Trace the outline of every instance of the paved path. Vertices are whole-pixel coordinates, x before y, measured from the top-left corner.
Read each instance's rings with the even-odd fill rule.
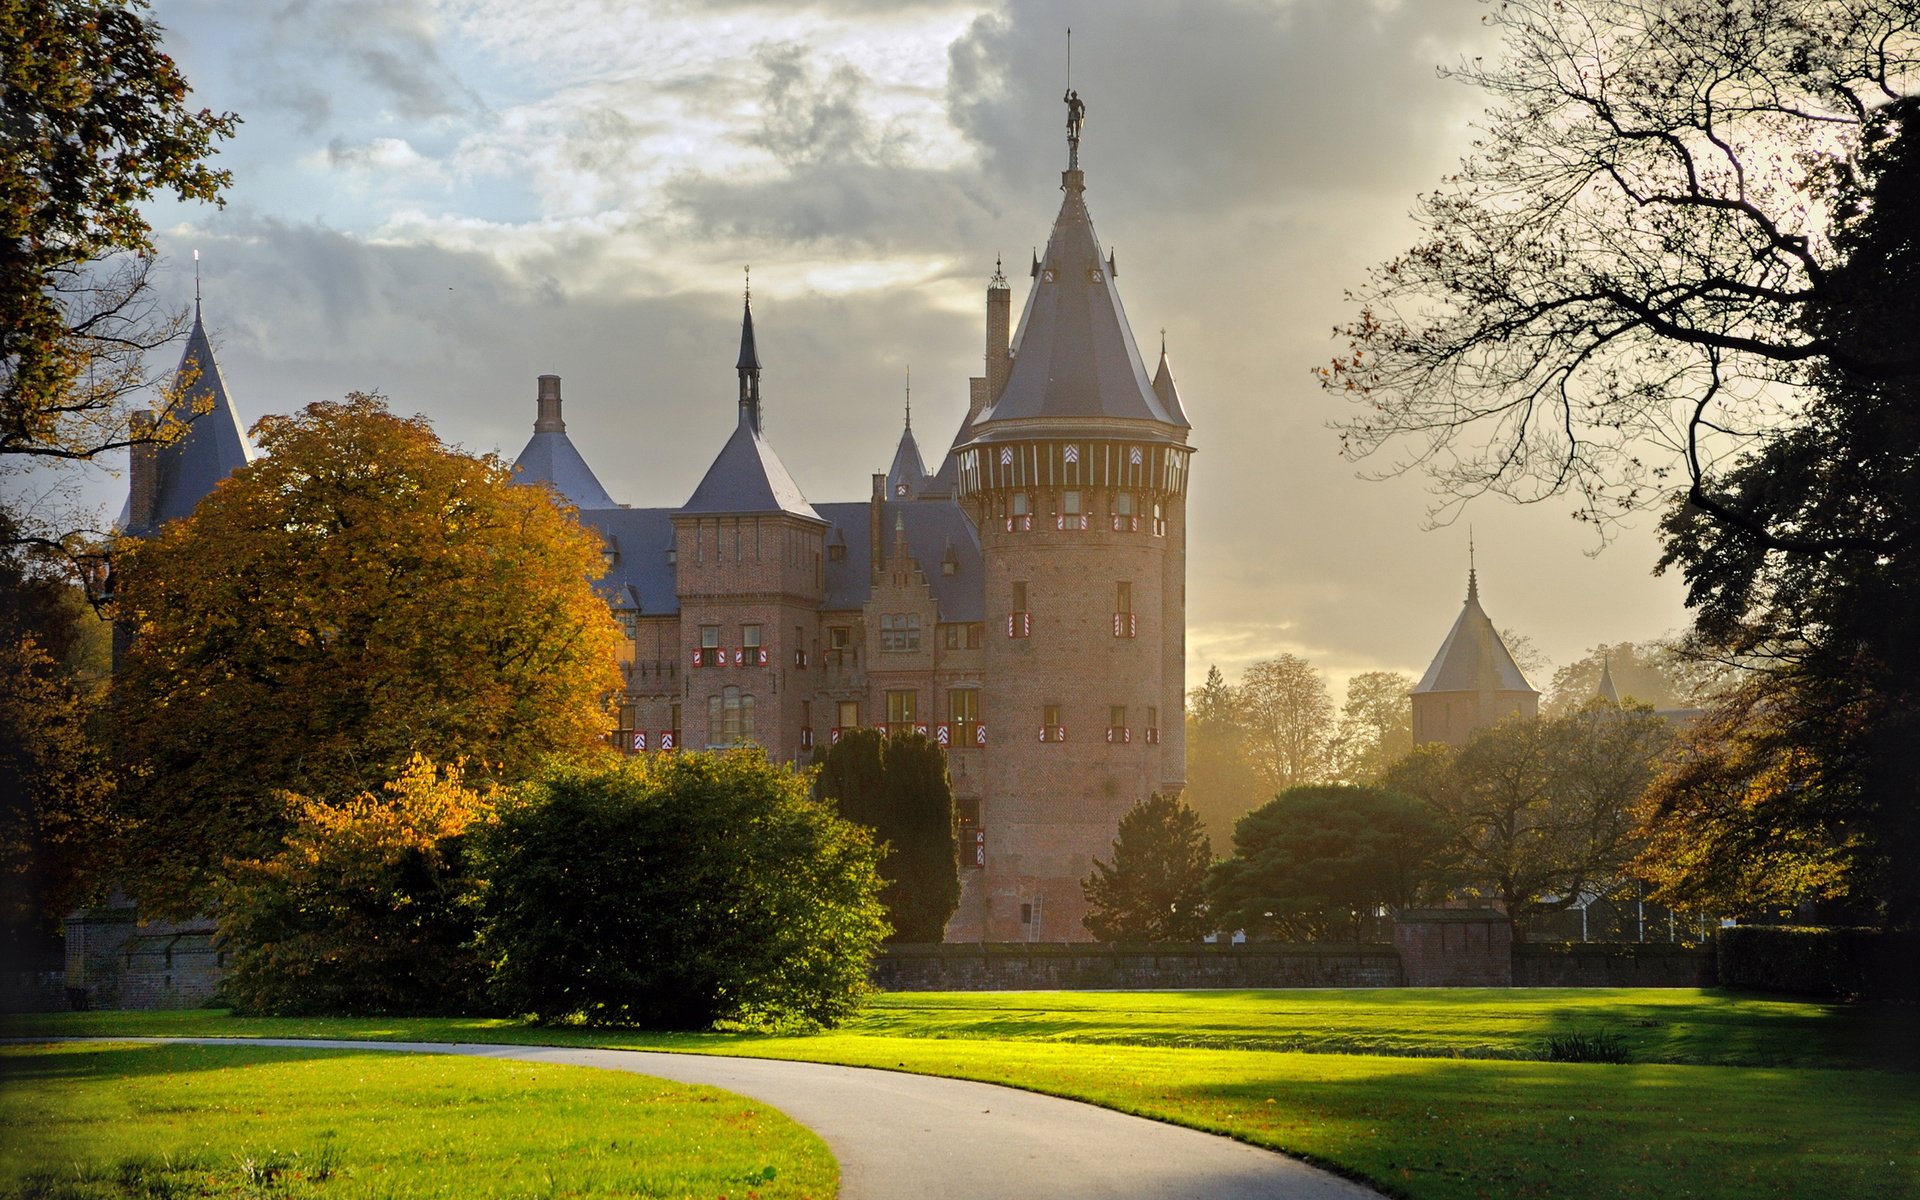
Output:
[[[1281,1155],[1224,1138],[1054,1097],[986,1084],[872,1069],[741,1057],[510,1045],[220,1038],[95,1038],[99,1041],[170,1041],[310,1049],[381,1050],[460,1055],[626,1070],[677,1081],[714,1086],[765,1102],[819,1134],[841,1165],[841,1200],[1173,1200],[1379,1200],[1378,1193]]]

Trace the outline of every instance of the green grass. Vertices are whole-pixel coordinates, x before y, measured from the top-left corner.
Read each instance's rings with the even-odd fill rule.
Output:
[[[533,1027],[500,1019],[345,1020],[241,1019],[220,1013],[60,1014],[0,1022],[0,1033],[302,1036],[544,1043],[713,1052],[864,1065],[983,1080],[1069,1096],[1299,1154],[1415,1200],[1467,1200],[1478,1197],[1665,1197],[1920,1200],[1920,1075],[1912,1074],[1918,1014],[1910,1007],[1832,1006],[1690,990],[1318,991],[1261,992],[892,994],[878,997],[848,1028],[818,1036],[690,1035]],[[1634,1060],[1626,1065],[1537,1062],[1547,1039],[1572,1033],[1618,1035]]]
[[[826,1199],[837,1191],[837,1167],[820,1139],[768,1107],[721,1091],[589,1068],[355,1052],[185,1046],[72,1045],[0,1047],[0,1198],[84,1200],[99,1198],[281,1197],[298,1198],[608,1196]]]

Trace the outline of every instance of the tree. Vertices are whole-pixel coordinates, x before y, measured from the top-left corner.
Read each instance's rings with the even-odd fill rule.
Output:
[[[1335,784],[1292,788],[1243,818],[1234,831],[1234,855],[1216,865],[1207,886],[1215,924],[1300,941],[1359,936],[1361,921],[1380,907],[1409,908],[1433,888],[1445,833],[1433,811],[1419,800],[1376,787]]]
[[[0,937],[32,939],[34,932],[48,929],[82,900],[89,885],[97,879],[101,850],[112,828],[113,783],[106,759],[88,728],[88,711],[71,678],[30,634],[0,637]]]
[[[720,1023],[761,1028],[833,1024],[851,1013],[865,989],[868,964],[887,928],[879,901],[878,851],[865,830],[809,798],[806,779],[750,749],[718,754],[684,753],[556,766],[508,795],[486,842],[487,893],[482,938],[500,1003],[544,1020],[696,1030]]]
[[[285,1015],[472,1012],[483,996],[481,962],[474,949],[480,888],[470,865],[471,835],[493,817],[490,801],[464,786],[459,772],[416,758],[377,795],[368,792],[341,806],[288,796],[292,827],[281,851],[268,859],[237,864],[219,905],[219,937],[232,962],[222,989],[240,1011]]]
[[[1742,808],[1717,808],[1715,844],[1743,853],[1743,874],[1776,877],[1756,892],[1774,899],[1800,871],[1779,866],[1816,860],[1833,869],[1805,879],[1811,896],[1846,897],[1853,908],[1892,924],[1920,923],[1920,819],[1912,799],[1920,788],[1920,581],[1920,376],[1894,368],[1915,354],[1914,328],[1920,327],[1920,202],[1920,98],[1887,105],[1870,120],[1858,167],[1836,191],[1835,265],[1805,311],[1808,336],[1836,349],[1811,372],[1816,393],[1800,419],[1739,459],[1728,471],[1722,503],[1752,520],[1730,523],[1702,505],[1675,508],[1666,521],[1667,565],[1681,569],[1696,616],[1696,645],[1744,669],[1751,678],[1726,693],[1709,727],[1723,734],[1712,794],[1746,774],[1756,800]],[[1682,852],[1666,875],[1676,892],[1720,890],[1721,871]],[[1702,798],[1669,792],[1662,806],[1677,822],[1700,818]],[[1767,533],[1793,529],[1795,546]]]
[[[1332,751],[1336,774],[1349,781],[1363,783],[1378,779],[1385,770],[1413,748],[1411,693],[1416,681],[1398,672],[1374,672],[1357,673],[1349,682]]]
[[[343,803],[394,778],[414,755],[465,767],[476,785],[522,778],[549,752],[592,749],[610,728],[605,705],[618,684],[614,623],[589,582],[604,570],[599,540],[562,513],[542,490],[513,485],[509,466],[494,456],[472,457],[442,445],[423,418],[395,418],[379,398],[357,395],[260,422],[255,431],[267,455],[221,483],[192,514],[124,552],[116,615],[135,635],[114,690],[115,724],[124,762],[129,880],[141,902],[160,912],[192,912],[204,904],[225,860],[269,858],[290,826],[276,793],[291,792],[321,803]]]
[[[924,735],[912,733],[888,737],[876,730],[847,729],[825,755],[815,786],[815,797],[833,805],[841,817],[867,827],[884,850],[879,870],[885,882],[880,898],[893,929],[889,941],[911,943],[941,942],[946,924],[958,907],[960,893],[956,815],[944,751]]]
[[[1100,941],[1128,943],[1189,942],[1200,940],[1211,928],[1205,905],[1205,880],[1212,858],[1212,849],[1198,816],[1178,797],[1155,793],[1134,805],[1120,820],[1111,865],[1095,859],[1092,873],[1081,882],[1089,910],[1082,924]]]
[[[1603,524],[1665,501],[1678,485],[1703,518],[1743,530],[1759,547],[1818,554],[1841,543],[1745,506],[1726,486],[1741,447],[1765,446],[1782,427],[1802,424],[1803,387],[1828,366],[1892,381],[1920,373],[1920,343],[1909,337],[1870,353],[1808,315],[1838,297],[1830,198],[1860,152],[1875,105],[1899,97],[1920,80],[1920,10],[1879,0],[1787,0],[1752,4],[1705,0],[1514,0],[1487,8],[1483,20],[1504,33],[1503,56],[1463,63],[1451,73],[1493,98],[1483,133],[1458,171],[1416,207],[1425,239],[1369,275],[1344,353],[1320,373],[1325,386],[1354,400],[1357,413],[1342,426],[1344,448],[1358,458],[1395,448],[1456,499],[1491,492],[1524,501],[1571,494],[1582,518]]]
[[[187,82],[160,47],[161,33],[141,0],[0,0],[0,216],[0,455],[47,461],[86,460],[133,443],[130,397],[157,386],[145,354],[185,332],[185,313],[164,311],[153,297],[151,229],[139,206],[161,194],[217,204],[231,177],[206,163],[239,123],[234,115],[186,109]],[[150,437],[175,437],[193,415],[162,389],[164,419]],[[11,534],[79,553],[68,530],[33,528]]]
[[[1325,779],[1328,768],[1328,748],[1333,729],[1333,707],[1323,678],[1310,663],[1289,653],[1251,665],[1236,695],[1244,727],[1249,759],[1260,782],[1270,792]]]
[[[1239,817],[1259,804],[1264,794],[1246,754],[1245,735],[1234,690],[1226,684],[1217,666],[1210,666],[1205,683],[1191,692],[1187,713],[1187,787],[1182,797],[1200,817],[1209,836],[1226,840]]]
[[[1658,759],[1672,737],[1668,724],[1649,710],[1596,704],[1565,717],[1533,719],[1511,718],[1479,733],[1457,750],[1435,744],[1420,748],[1388,772],[1384,785],[1430,804],[1446,834],[1450,860],[1465,893],[1494,896],[1520,925],[1532,914],[1570,908],[1596,887],[1618,880],[1634,852],[1632,810],[1653,779]]]
[[[1676,646],[1658,642],[1648,645],[1620,642],[1594,646],[1586,656],[1559,669],[1553,675],[1543,709],[1549,715],[1563,715],[1588,705],[1598,694],[1603,673],[1610,675],[1620,700],[1636,702],[1658,709],[1696,707],[1713,683],[1712,665],[1688,658]]]

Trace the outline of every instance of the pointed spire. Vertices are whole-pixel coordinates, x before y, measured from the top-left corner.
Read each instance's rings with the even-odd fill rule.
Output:
[[[201,317],[201,286],[200,263],[200,252],[196,247],[193,251],[195,294],[195,321],[197,326]]]
[[[757,356],[751,306],[750,271],[748,266],[743,301],[743,316],[740,353],[736,365],[739,378],[739,401],[741,408],[741,420],[749,424],[757,434],[762,428],[759,381],[761,367]]]
[[[905,404],[905,430],[911,434],[911,377],[909,364],[906,369]]]
[[[1603,654],[1603,666],[1602,675],[1597,690],[1597,697],[1617,706],[1620,702],[1620,697],[1610,671],[1610,654]]]
[[[1472,530],[1470,526],[1469,535],[1469,579],[1467,599],[1468,604],[1478,604],[1477,576],[1475,560],[1475,551]]]

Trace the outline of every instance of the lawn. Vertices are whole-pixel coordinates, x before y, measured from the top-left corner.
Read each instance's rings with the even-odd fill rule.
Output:
[[[232,1018],[221,1013],[67,1014],[11,1019],[0,1032],[306,1036],[579,1044],[743,1054],[873,1066],[1007,1083],[1219,1132],[1312,1159],[1400,1196],[1437,1200],[1480,1197],[1804,1197],[1814,1200],[1920,1198],[1920,1078],[1913,1070],[1914,1009],[1830,1006],[1687,990],[1388,991],[901,994],[879,996],[848,1028],[814,1036],[690,1035],[542,1028],[496,1019],[354,1021]],[[1548,1035],[1572,1030],[1619,1033],[1635,1056],[1628,1066],[1529,1061]]]
[[[837,1167],[819,1139],[769,1107],[721,1091],[589,1068],[354,1052],[187,1046],[70,1044],[0,1047],[0,1196],[70,1200],[117,1197],[455,1197],[588,1196],[828,1198],[837,1190]]]

